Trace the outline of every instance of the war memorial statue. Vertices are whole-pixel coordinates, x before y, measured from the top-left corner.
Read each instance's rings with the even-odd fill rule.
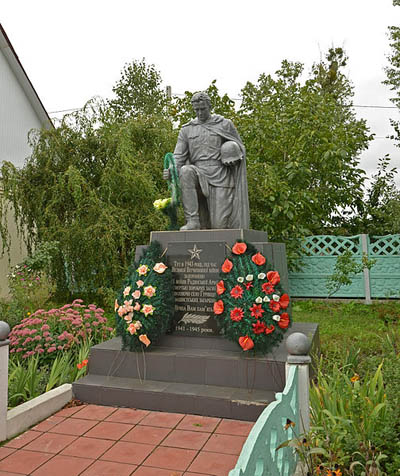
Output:
[[[204,92],[193,94],[192,103],[196,118],[184,125],[180,131],[174,153],[175,162],[180,181],[182,202],[186,223],[180,230],[219,229],[249,229],[249,211],[246,167],[245,148],[237,131],[231,120],[215,114],[211,114],[211,102],[209,96]],[[169,179],[170,173],[169,169],[165,169],[163,175],[164,179]]]

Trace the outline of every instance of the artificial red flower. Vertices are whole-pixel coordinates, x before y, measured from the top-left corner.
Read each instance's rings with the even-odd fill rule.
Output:
[[[266,326],[265,330],[265,334],[267,334],[267,335],[271,333],[275,330],[275,327],[272,323],[271,326]]]
[[[254,334],[260,334],[264,333],[266,329],[266,325],[263,323],[259,321],[256,321],[258,322],[252,324]]]
[[[260,304],[255,304],[250,308],[251,314],[252,316],[258,319],[259,318],[263,316],[261,315],[265,312],[262,308],[262,305]]]
[[[275,292],[274,288],[271,282],[264,282],[261,287],[263,291],[267,294],[271,294]]]
[[[237,308],[236,306],[230,313],[230,317],[232,321],[237,321],[235,322],[241,321],[244,315],[244,312],[242,308]]]
[[[224,304],[222,300],[215,301],[213,307],[214,313],[218,315],[223,313],[224,309]]]
[[[286,309],[289,305],[289,301],[290,301],[288,294],[284,294],[280,297],[280,301],[279,302],[282,309]]]
[[[269,302],[269,306],[272,311],[275,312],[279,312],[280,310],[280,303],[272,300],[272,301]]]
[[[280,281],[280,276],[278,272],[276,271],[269,271],[267,274],[267,279],[272,283],[270,284],[275,285],[279,283]]]
[[[230,292],[230,294],[233,298],[237,299],[242,297],[243,295],[244,290],[243,289],[240,285],[236,285]]]
[[[266,258],[259,252],[254,255],[253,255],[251,259],[256,265],[260,266],[266,263]]]
[[[252,339],[248,336],[241,336],[243,337],[239,337],[239,344],[245,352],[246,351],[251,349],[254,347],[254,343]]]
[[[290,322],[289,315],[289,314],[285,312],[280,315],[280,319],[278,323],[279,327],[283,329],[289,328],[288,327]]]
[[[221,268],[224,273],[228,273],[232,270],[233,266],[233,263],[228,259],[226,259],[223,264]]]
[[[226,289],[224,285],[224,281],[222,280],[221,280],[217,283],[216,288],[217,295],[220,295],[224,293]]]
[[[246,288],[246,290],[248,290],[253,287],[253,283],[251,282],[246,282],[248,283],[244,283]]]
[[[247,246],[245,243],[241,242],[237,242],[232,248],[232,252],[237,255],[244,254],[247,248]]]

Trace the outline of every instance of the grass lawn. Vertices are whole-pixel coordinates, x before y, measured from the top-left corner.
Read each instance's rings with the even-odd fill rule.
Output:
[[[293,306],[293,321],[298,322],[314,322],[319,324],[320,328],[321,349],[324,355],[331,356],[338,354],[342,354],[344,350],[354,347],[360,348],[362,354],[368,355],[372,353],[381,354],[388,334],[399,330],[400,318],[400,301],[376,302],[371,305],[367,305],[357,301],[337,302],[322,300],[312,301],[294,301]]]

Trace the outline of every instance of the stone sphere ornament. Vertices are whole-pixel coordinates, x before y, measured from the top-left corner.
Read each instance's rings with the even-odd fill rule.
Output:
[[[1,321],[0,322],[0,341],[6,340],[10,332],[10,327],[7,322]]]
[[[290,355],[308,355],[311,345],[309,338],[304,334],[300,332],[295,332],[287,337],[286,342],[286,347]]]

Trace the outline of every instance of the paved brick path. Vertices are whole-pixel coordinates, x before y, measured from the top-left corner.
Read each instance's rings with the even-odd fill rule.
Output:
[[[240,451],[253,423],[224,419],[191,415],[109,407],[93,405],[84,405],[71,408],[66,408],[0,447],[0,476],[133,476],[226,476],[235,465]]]

